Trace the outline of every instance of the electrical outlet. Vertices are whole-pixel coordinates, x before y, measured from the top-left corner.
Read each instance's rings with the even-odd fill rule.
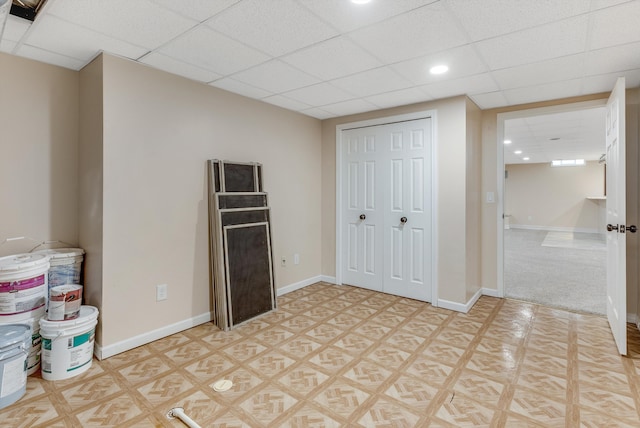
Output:
[[[300,256],[297,252],[293,257],[294,257],[294,265],[299,265],[300,261]]]
[[[281,265],[282,267],[286,267],[286,261],[287,263],[286,257],[282,257],[281,260]]]
[[[168,288],[167,284],[158,284],[160,285],[156,285],[156,301],[162,301],[167,299],[168,297]]]

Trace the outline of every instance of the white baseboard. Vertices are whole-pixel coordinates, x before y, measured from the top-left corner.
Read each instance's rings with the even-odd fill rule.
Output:
[[[627,322],[635,325],[638,326],[639,321],[640,321],[637,315],[638,314],[627,313]]]
[[[171,335],[213,320],[213,312],[208,312],[189,319],[166,326],[104,347],[96,343],[94,350],[94,355],[100,360],[105,359],[110,357]],[[319,275],[299,282],[282,287],[276,290],[277,297],[321,281],[335,283],[335,277],[321,276]]]
[[[484,288],[481,289],[482,295],[486,295],[487,296],[500,298],[501,297],[499,294],[497,289],[492,289],[484,287]]]
[[[464,313],[468,313],[469,311],[478,300],[482,294],[482,289],[479,289],[469,301],[463,304],[442,299],[438,299],[438,307],[446,309]]]
[[[533,225],[526,225],[510,224],[510,229],[538,230],[552,232],[565,232],[588,233],[600,233],[600,230],[593,228],[588,228],[566,227],[556,227]]]
[[[324,281],[322,276],[319,275],[317,276],[282,287],[278,288],[276,291],[277,296],[281,296],[288,293],[292,292],[305,287],[321,281]]]
[[[145,333],[133,337],[104,347],[96,343],[94,351],[94,355],[100,360],[104,359],[149,343],[210,321],[213,319],[213,312],[207,312],[200,315]]]
[[[321,275],[321,281],[332,284],[337,284],[337,281],[335,276],[331,276]]]

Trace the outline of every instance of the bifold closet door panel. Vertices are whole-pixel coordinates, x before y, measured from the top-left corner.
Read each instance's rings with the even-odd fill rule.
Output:
[[[272,280],[270,235],[268,223],[258,223],[246,225],[228,226],[224,227],[224,238],[226,250],[225,264],[228,282],[227,294],[230,300],[229,310],[231,325],[237,324],[273,309],[274,303]]]

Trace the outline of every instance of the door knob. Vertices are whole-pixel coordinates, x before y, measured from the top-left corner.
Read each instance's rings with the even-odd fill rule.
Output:
[[[607,224],[606,228],[609,232],[613,231],[617,231],[618,229],[618,225]]]
[[[365,214],[361,214],[359,217],[360,220],[364,220],[366,219],[366,215]]]
[[[636,233],[637,232],[637,228],[636,225],[632,225],[630,226],[626,226],[626,230],[632,233]]]
[[[407,222],[407,217],[401,217],[400,221],[403,225],[404,224]]]

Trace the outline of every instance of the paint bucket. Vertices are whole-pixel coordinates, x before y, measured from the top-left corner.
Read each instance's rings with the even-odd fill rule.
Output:
[[[14,403],[24,396],[26,392],[27,374],[25,365],[31,340],[31,331],[29,325],[23,324],[8,324],[6,325],[0,325],[0,409],[4,408]]]
[[[95,332],[95,328],[97,324],[98,310],[92,306],[81,306],[79,317],[75,319],[64,321],[50,321],[43,318],[40,322],[40,333],[42,340],[41,370],[43,379],[48,380],[61,380],[70,378],[85,372],[92,366]]]
[[[26,313],[3,317],[2,321],[0,325],[19,324],[25,324],[30,326],[32,335],[31,343],[28,351],[28,355],[26,364],[27,370],[27,375],[31,375],[38,371],[40,367],[41,339],[39,332],[40,327],[39,322],[46,314],[45,310],[45,306],[40,306],[42,307]]]
[[[50,256],[50,266],[48,278],[49,289],[58,286],[69,284],[80,284],[81,270],[83,260],[84,250],[79,248],[60,248],[56,249],[47,249],[35,251],[32,254],[42,254]]]
[[[49,256],[42,254],[20,254],[0,258],[0,323],[14,322],[15,315],[27,314],[45,305],[48,294],[48,284]]]
[[[82,299],[82,292],[83,288],[81,285],[71,284],[66,285],[57,286],[50,289],[49,306],[47,319],[50,321],[64,321],[78,318],[80,311]]]

